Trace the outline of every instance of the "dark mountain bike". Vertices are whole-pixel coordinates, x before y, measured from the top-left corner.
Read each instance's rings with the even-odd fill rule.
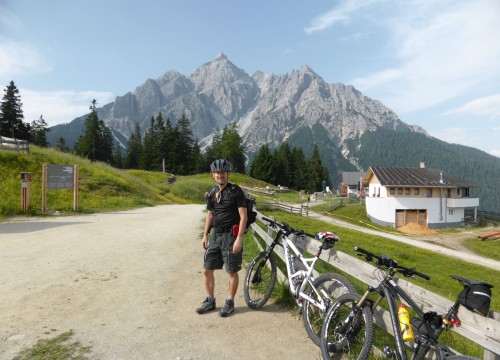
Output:
[[[324,322],[321,335],[321,348],[323,359],[366,359],[370,356],[376,358],[377,351],[381,358],[385,357],[401,360],[411,359],[420,360],[425,358],[429,351],[433,350],[437,359],[457,360],[462,359],[474,359],[469,357],[454,354],[448,347],[438,341],[442,332],[460,323],[457,316],[459,305],[464,304],[463,291],[446,314],[438,314],[434,312],[424,313],[405,291],[400,288],[394,280],[395,273],[400,273],[407,277],[419,277],[429,280],[429,276],[410,268],[399,265],[397,261],[385,255],[379,256],[356,246],[355,250],[368,261],[373,261],[380,267],[379,274],[382,279],[378,286],[369,286],[363,297],[352,293],[340,296],[330,308]],[[392,326],[395,337],[396,349],[392,349],[386,344],[382,350],[372,348],[374,334],[373,311],[381,302],[383,298],[387,299],[388,307]],[[416,333],[412,350],[406,347],[396,305],[396,296],[403,299],[413,311],[418,315],[410,321]],[[466,290],[472,286],[478,285],[485,289],[490,289],[493,285],[455,276],[451,276],[460,282]],[[374,302],[368,298],[371,293],[379,293],[378,297]],[[410,350],[410,357],[406,354]]]
[[[270,298],[277,278],[277,265],[273,252],[276,245],[282,246],[285,254],[287,275],[290,292],[295,299],[298,306],[302,307],[303,320],[308,335],[315,344],[319,346],[321,329],[328,307],[341,295],[351,291],[355,293],[355,289],[351,282],[341,275],[332,273],[327,273],[314,278],[312,273],[322,251],[332,248],[336,242],[340,240],[335,234],[328,232],[323,232],[316,235],[309,235],[300,230],[293,229],[287,224],[264,217],[261,219],[276,231],[276,235],[273,241],[266,250],[261,252],[253,259],[248,268],[244,281],[244,295],[247,305],[253,309],[260,309]],[[308,236],[320,240],[321,244],[315,256],[311,258],[305,258],[290,238],[289,235],[302,236]]]

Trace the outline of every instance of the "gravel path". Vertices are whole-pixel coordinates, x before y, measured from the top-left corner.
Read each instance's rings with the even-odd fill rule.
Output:
[[[262,311],[251,311],[243,301],[241,272],[235,313],[227,318],[221,318],[214,312],[200,316],[194,310],[205,296],[201,271],[203,252],[200,238],[204,216],[202,205],[169,205],[120,212],[89,215],[50,217],[0,223],[0,359],[12,359],[23,347],[32,346],[38,339],[54,337],[61,333],[74,330],[74,340],[92,348],[89,359],[173,359],[177,360],[198,359],[282,359],[287,358],[320,359],[320,352],[308,338],[301,319],[273,305],[266,305]],[[220,271],[216,273],[216,295],[219,309],[225,299],[227,287],[227,276]]]

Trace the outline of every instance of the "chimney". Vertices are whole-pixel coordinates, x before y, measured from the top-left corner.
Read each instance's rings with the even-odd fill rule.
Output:
[[[423,168],[421,169],[426,168],[426,162],[420,162],[420,168]]]

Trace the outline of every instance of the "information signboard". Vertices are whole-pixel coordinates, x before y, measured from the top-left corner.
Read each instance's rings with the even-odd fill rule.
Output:
[[[48,189],[74,189],[74,165],[61,165],[47,164],[47,185]]]

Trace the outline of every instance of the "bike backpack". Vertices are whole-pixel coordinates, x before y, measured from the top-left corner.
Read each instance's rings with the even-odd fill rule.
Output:
[[[472,311],[476,312],[484,316],[488,316],[490,307],[491,299],[492,294],[491,289],[493,286],[487,283],[479,283],[465,286],[461,292],[458,297],[458,301],[468,309]]]
[[[246,230],[256,221],[257,215],[256,211],[254,209],[256,203],[255,199],[250,198],[247,192],[242,189],[245,196],[245,203],[247,211],[247,217]],[[237,185],[230,183],[228,183],[231,198],[234,200],[236,199]],[[218,185],[215,185],[207,196],[207,200],[212,200],[213,202],[213,197],[218,188]]]

